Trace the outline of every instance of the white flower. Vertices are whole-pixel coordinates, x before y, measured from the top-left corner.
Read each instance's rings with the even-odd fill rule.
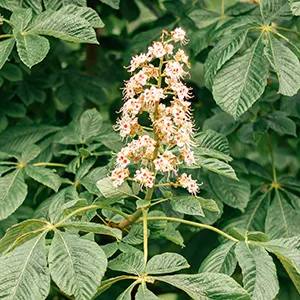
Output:
[[[160,42],[154,42],[153,45],[148,48],[148,55],[150,55],[156,58],[162,58],[167,53],[162,43]]]
[[[143,64],[149,60],[149,58],[145,53],[141,53],[141,54],[135,56],[131,59],[129,68],[128,72],[133,72]]]
[[[142,168],[139,170],[137,170],[135,175],[133,179],[134,181],[139,183],[143,186],[150,188],[152,188],[154,184],[155,178],[154,173],[152,172],[147,168]]]
[[[174,61],[170,62],[169,61],[166,65],[165,72],[166,76],[167,76],[172,79],[178,80],[183,77],[188,73],[184,71],[183,66],[183,65],[178,62]]]
[[[199,191],[200,190],[199,185],[197,182],[197,180],[193,180],[190,174],[189,176],[185,173],[183,173],[178,179],[178,181],[182,187],[187,189],[191,194],[196,196],[196,195]]]
[[[120,136],[123,138],[129,135],[132,136],[134,136],[137,132],[137,130],[139,126],[137,117],[131,117],[127,114],[123,114],[122,118],[117,120],[116,124],[114,127],[115,130],[119,130],[120,132]]]
[[[144,110],[148,112],[154,112],[157,105],[160,101],[162,99],[164,99],[168,96],[164,94],[164,90],[161,88],[157,88],[154,86],[153,86],[149,89],[145,89],[143,94],[141,95],[144,102]]]
[[[177,28],[173,31],[171,31],[171,35],[175,42],[179,42],[184,45],[188,43],[188,40],[186,38],[186,33],[183,29],[179,27],[180,28]]]
[[[122,185],[127,177],[129,177],[130,173],[128,169],[120,168],[122,167],[117,167],[117,168],[113,170],[111,175],[110,177],[113,181],[113,185],[116,187]]]
[[[167,172],[174,171],[175,169],[175,167],[178,162],[177,158],[174,154],[169,151],[167,151],[163,154],[159,154],[157,160],[156,158],[153,162],[157,171]]]
[[[178,50],[175,55],[175,59],[176,61],[185,63],[189,68],[190,66],[190,65],[188,61],[188,57],[182,49],[178,49]]]

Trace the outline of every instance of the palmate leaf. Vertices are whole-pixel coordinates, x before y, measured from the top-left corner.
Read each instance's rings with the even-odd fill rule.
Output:
[[[300,63],[298,58],[291,50],[276,39],[272,34],[268,33],[267,36],[267,44],[265,50],[265,54],[274,70],[275,70],[278,76],[279,84],[279,93],[288,96],[292,96],[296,94],[300,87]]]
[[[42,0],[3,0],[0,2],[0,6],[5,8],[11,11],[14,11],[19,8],[31,8],[35,13],[39,13],[42,12],[43,8],[42,4]]]
[[[132,299],[131,295],[133,290],[133,288],[139,283],[136,281],[132,283],[125,291],[120,294],[116,300],[130,300]]]
[[[300,234],[300,229],[299,225],[300,213],[289,204],[287,200],[285,195],[277,190],[276,189],[276,193],[268,210],[266,221],[266,225],[265,230],[268,235],[272,238],[290,237]]]
[[[228,155],[230,154],[229,145],[227,138],[222,134],[210,129],[209,129],[202,132],[195,136],[195,141],[197,145],[194,150],[196,158],[198,156],[207,156],[219,159],[224,160],[227,162],[232,160],[232,158]]]
[[[46,9],[50,9],[57,10],[61,8],[63,6],[72,4],[73,5],[82,6],[86,6],[87,4],[87,0],[63,0],[65,1],[57,0],[43,0],[44,5]]]
[[[45,38],[37,35],[33,35],[25,36],[18,32],[14,32],[14,35],[16,40],[18,53],[23,63],[30,68],[35,65],[44,60],[50,49],[50,45],[49,41]]]
[[[69,6],[66,6],[61,9],[57,11],[48,10],[38,15],[30,26],[26,31],[29,35],[47,35],[62,39],[66,41],[78,43],[89,43],[98,44],[94,30],[91,26],[89,21],[78,16],[73,14],[73,5]]]
[[[20,169],[19,169],[5,176],[0,178],[0,221],[6,218],[10,215],[22,204],[26,197],[27,193],[27,186],[24,181],[24,177]]]
[[[239,264],[242,270],[244,287],[248,292],[253,300],[273,300],[277,294],[279,290],[279,285],[276,272],[276,268],[274,263],[271,257],[264,248],[240,242],[235,249],[236,256]]]
[[[72,235],[65,232],[56,231],[49,250],[49,265],[51,276],[54,281],[61,290],[68,295],[72,295],[79,300],[83,299],[90,300],[96,293],[106,270],[107,264],[107,259],[102,249],[95,242]]]
[[[171,200],[171,205],[174,210],[184,214],[200,216],[204,216],[204,214],[201,203],[200,199],[198,197],[190,196],[179,196],[177,197],[172,197]]]
[[[242,180],[239,181],[213,174],[209,174],[209,180],[213,190],[219,200],[232,207],[237,208],[243,212],[248,203],[250,199],[250,185],[248,181]]]
[[[82,141],[85,142],[94,137],[95,137],[101,133],[102,119],[102,118],[99,112],[95,109],[90,109],[92,110],[86,110],[82,115],[80,119],[80,123],[79,127]]]
[[[260,11],[262,16],[264,20],[269,21],[274,18],[280,15],[280,13],[286,9],[287,9],[288,5],[287,1],[285,0],[260,0]]]
[[[233,299],[238,300],[250,300],[250,297],[246,291],[234,280],[230,277],[224,274],[214,273],[200,273],[202,274],[188,275],[157,276],[154,279],[165,282],[178,288],[182,290],[188,294],[192,299],[197,300],[229,300]]]
[[[110,261],[109,262],[108,267],[113,270],[127,273],[132,274],[139,275],[143,272],[144,268],[144,262],[143,253],[139,251],[134,252],[122,253],[114,259]]]
[[[262,94],[267,83],[268,71],[268,66],[266,57],[264,55],[264,46],[261,35],[250,48],[241,55],[229,61],[220,69],[215,78],[213,86],[213,95],[216,102],[222,109],[231,115],[236,119],[240,116],[252,106]]]
[[[199,273],[206,272],[219,273],[223,273],[230,276],[232,275],[235,269],[237,264],[237,260],[234,251],[236,244],[235,242],[230,241],[221,245],[212,251],[209,255],[202,263],[199,269]]]
[[[26,174],[30,177],[44,185],[45,185],[57,192],[61,184],[61,182],[60,177],[56,174],[54,170],[52,170],[42,167],[31,165],[30,164],[25,167]]]
[[[115,9],[119,9],[120,0],[99,0],[102,2],[110,6]]]
[[[149,290],[147,288],[145,284],[141,284],[138,288],[138,290],[135,297],[136,300],[159,300],[159,298],[153,293]]]
[[[11,250],[11,249],[17,245],[23,244],[25,242],[29,239],[33,239],[36,235],[40,234],[40,232],[34,232],[37,230],[41,229],[45,226],[45,222],[41,220],[34,219],[30,219],[22,222],[18,224],[16,224],[9,228],[5,234],[0,241],[0,255]]]
[[[241,48],[246,38],[248,30],[247,27],[242,28],[234,32],[230,35],[226,36],[219,41],[210,52],[205,62],[204,67],[205,84],[207,88],[211,89],[213,85],[214,78],[217,72],[224,64],[227,61]]]
[[[300,237],[294,237],[290,238],[273,240],[267,243],[264,243],[264,247],[270,252],[275,254],[280,261],[293,282],[295,286],[300,294]]]
[[[293,15],[298,16],[300,16],[300,1],[294,0],[289,0],[290,8],[293,14]]]
[[[0,69],[1,69],[7,60],[15,44],[15,40],[14,38],[10,38],[0,42]]]
[[[46,299],[50,289],[50,276],[47,264],[47,249],[45,245],[45,234],[40,234],[40,235],[31,240],[4,256],[0,257],[0,299],[6,299],[17,300],[26,299],[31,300]]]
[[[148,262],[147,264],[146,271],[147,274],[165,274],[174,272],[178,271],[182,269],[189,268],[190,266],[187,261],[184,257],[176,253],[172,253],[166,252],[165,253],[158,255],[153,256]]]

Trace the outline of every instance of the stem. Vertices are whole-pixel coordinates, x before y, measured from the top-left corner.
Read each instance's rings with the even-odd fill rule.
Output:
[[[11,34],[2,34],[4,35],[0,35],[0,39],[4,38],[13,37],[13,35]]]
[[[12,165],[16,166],[19,164],[14,162],[10,162],[2,161],[4,162],[0,162],[0,165]]]
[[[274,182],[272,183],[277,183],[277,178],[275,164],[274,154],[273,152],[272,143],[270,137],[269,133],[268,135],[267,133],[268,141],[269,152],[270,154],[272,167],[273,175],[273,180]]]
[[[142,209],[138,209],[135,213],[130,216],[129,217],[129,218],[120,222],[117,226],[117,228],[122,229],[123,229],[131,225],[137,221],[142,214]]]
[[[127,219],[130,219],[130,217],[126,214],[112,207],[109,207],[101,205],[91,205],[89,206],[80,208],[72,212],[60,221],[57,223],[55,225],[56,228],[64,226],[62,225],[73,216],[81,212],[89,210],[98,209],[104,209],[112,211],[122,216]]]
[[[169,221],[186,224],[192,226],[198,227],[210,230],[215,232],[235,242],[238,242],[239,240],[233,237],[226,233],[221,230],[209,225],[204,224],[186,220],[181,219],[177,218],[167,217],[148,217],[147,220],[150,221],[165,221],[163,220]]]
[[[221,0],[221,16],[224,17],[225,15],[225,0]]]
[[[155,202],[150,205],[150,207],[151,207],[158,204],[171,200],[168,198],[166,199],[162,199]]]
[[[36,163],[32,165],[37,167],[40,166],[53,166],[66,168],[68,166],[65,164],[55,163],[41,162],[40,163]]]
[[[148,228],[147,221],[148,213],[148,209],[144,209],[142,210],[143,214],[143,237],[144,255],[144,259],[145,269],[148,259]]]
[[[287,28],[281,27],[280,27],[274,26],[276,27],[272,27],[278,30],[280,30],[292,33],[298,35],[296,36],[300,36],[300,34],[297,32],[293,30]]]

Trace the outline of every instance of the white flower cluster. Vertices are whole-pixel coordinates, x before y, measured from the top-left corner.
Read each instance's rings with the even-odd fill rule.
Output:
[[[190,67],[187,56],[177,43],[184,44],[188,42],[185,31],[179,27],[169,33],[164,30],[160,41],[156,41],[148,48],[148,52],[137,55],[132,58],[128,70],[132,75],[130,79],[126,81],[123,93],[125,103],[121,109],[122,116],[117,121],[115,129],[119,131],[122,138],[132,137],[133,140],[117,154],[116,166],[111,175],[115,186],[121,185],[127,178],[135,181],[148,188],[153,188],[157,172],[168,173],[168,179],[173,174],[177,177],[176,183],[195,195],[199,190],[199,184],[185,173],[178,177],[177,173],[179,164],[184,163],[189,166],[194,164],[193,139],[193,129],[194,125],[191,119],[189,98],[192,98],[190,90],[181,80],[189,74],[186,70]],[[148,113],[152,124],[149,132],[139,124],[139,115],[144,112]],[[127,166],[137,164],[138,169],[131,179],[130,172]]]

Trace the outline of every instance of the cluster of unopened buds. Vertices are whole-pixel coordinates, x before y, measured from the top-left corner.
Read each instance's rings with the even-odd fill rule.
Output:
[[[188,75],[189,62],[188,57],[180,47],[188,43],[185,31],[179,27],[170,32],[163,31],[160,41],[156,41],[148,48],[148,52],[137,55],[132,58],[128,70],[132,75],[130,79],[126,81],[123,93],[125,103],[120,111],[122,115],[115,126],[115,130],[119,130],[121,138],[132,139],[117,155],[116,166],[110,176],[115,186],[119,186],[126,180],[132,180],[139,183],[141,187],[154,188],[156,175],[160,173],[167,176],[167,180],[175,179],[173,184],[184,188],[194,195],[199,191],[199,184],[191,176],[184,173],[178,176],[178,167],[181,163],[191,167],[195,162],[193,148],[194,144],[193,140],[194,126],[191,116],[189,99],[192,98],[190,89],[181,81]],[[139,116],[145,112],[148,113],[151,125],[146,127],[139,124]],[[135,174],[130,176],[129,166],[135,167]]]

